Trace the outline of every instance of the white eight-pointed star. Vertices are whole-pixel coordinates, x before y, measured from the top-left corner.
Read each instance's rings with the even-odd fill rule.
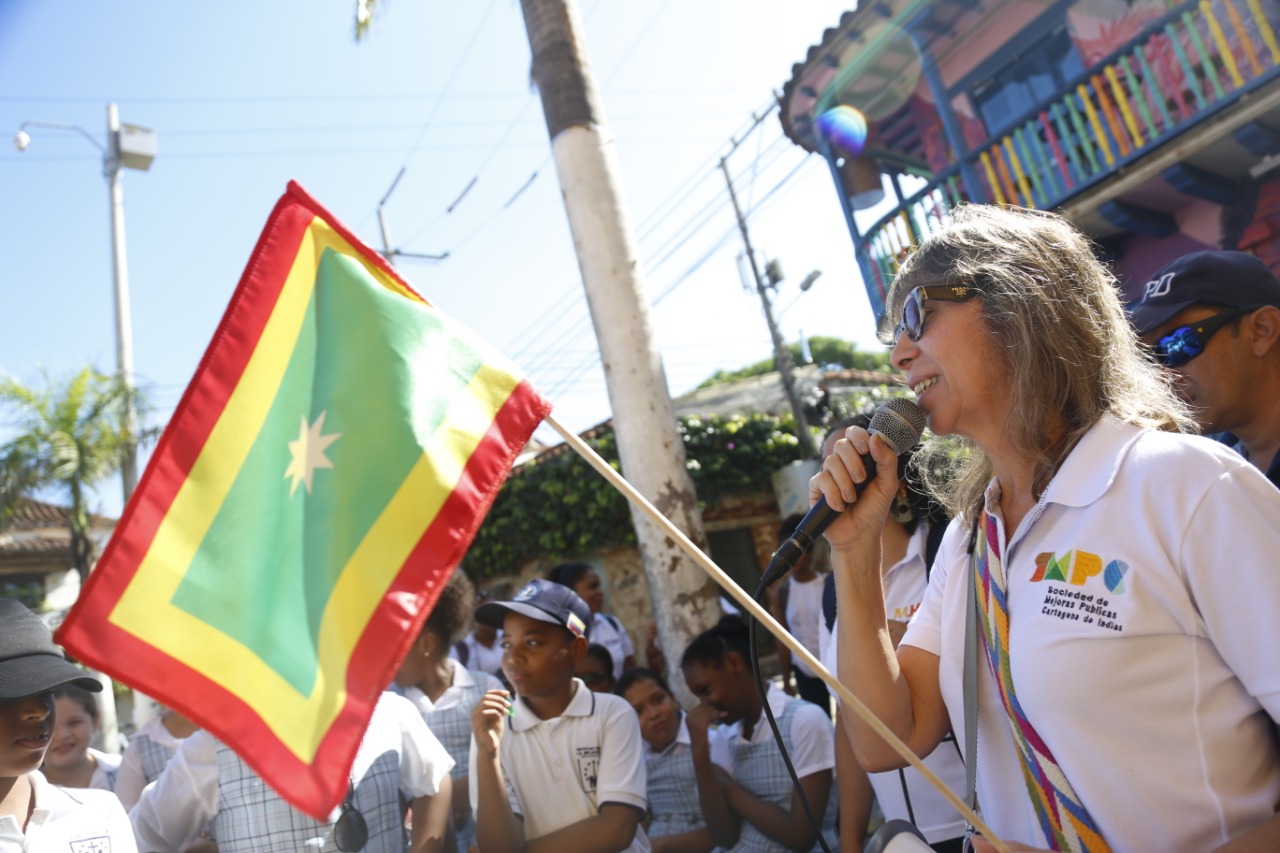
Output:
[[[341,433],[323,435],[322,430],[327,412],[323,410],[318,416],[314,424],[308,426],[305,415],[301,418],[301,427],[298,439],[288,443],[291,459],[283,477],[292,479],[290,491],[291,496],[295,493],[299,483],[304,483],[308,495],[312,489],[313,472],[318,468],[333,469],[333,464],[324,454],[326,448],[340,437]]]

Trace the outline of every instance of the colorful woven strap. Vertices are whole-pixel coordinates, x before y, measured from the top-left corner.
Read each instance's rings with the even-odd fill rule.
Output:
[[[1048,748],[1024,713],[1017,699],[1012,681],[1008,648],[1009,626],[1007,603],[1007,583],[998,540],[996,521],[984,512],[982,520],[982,535],[978,536],[973,555],[977,600],[987,658],[996,681],[1013,736],[1027,789],[1046,837],[1053,850],[1077,853],[1101,853],[1110,849]]]

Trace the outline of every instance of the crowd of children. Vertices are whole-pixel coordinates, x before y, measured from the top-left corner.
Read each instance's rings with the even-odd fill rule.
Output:
[[[667,851],[804,851],[842,848],[835,824],[842,807],[851,810],[856,832],[845,832],[845,850],[861,845],[867,817],[859,803],[838,797],[836,745],[829,702],[807,702],[771,685],[762,698],[751,671],[747,625],[739,615],[730,615],[692,641],[680,656],[680,673],[698,704],[685,710],[659,670],[634,667],[634,653],[621,623],[604,613],[600,576],[587,564],[566,564],[529,583],[506,602],[479,597],[463,572],[451,576],[376,709],[355,760],[345,805],[362,819],[354,843],[336,812],[327,823],[292,809],[230,748],[174,711],[163,711],[130,737],[123,757],[107,755],[90,746],[99,723],[93,694],[101,685],[63,658],[40,619],[16,602],[0,600],[0,726],[18,746],[6,751],[0,783],[0,850],[66,849],[34,842],[50,838],[94,841],[75,850],[177,853],[316,850],[419,851]],[[799,781],[795,787],[765,718],[771,710]],[[490,645],[501,654],[497,677],[481,669]],[[789,607],[791,620],[821,616]],[[866,788],[861,774],[849,780],[852,791]]]

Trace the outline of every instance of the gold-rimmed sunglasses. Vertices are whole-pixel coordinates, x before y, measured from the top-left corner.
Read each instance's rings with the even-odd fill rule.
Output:
[[[979,293],[978,288],[967,285],[944,285],[928,286],[922,285],[912,289],[905,300],[901,319],[894,328],[891,336],[882,342],[889,346],[896,343],[905,330],[911,341],[918,341],[924,332],[924,301],[931,300],[959,302],[971,298]]]

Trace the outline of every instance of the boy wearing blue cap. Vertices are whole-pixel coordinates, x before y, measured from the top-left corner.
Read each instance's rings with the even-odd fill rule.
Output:
[[[0,850],[83,850],[98,853],[137,853],[129,822],[117,798],[109,791],[66,789],[48,784],[39,770],[52,736],[55,714],[54,688],[70,683],[96,693],[102,689],[99,682],[67,661],[38,616],[14,599],[0,599]]]
[[[503,629],[503,670],[516,695],[500,690],[487,692],[472,714],[473,736],[470,777],[476,812],[477,840],[481,853],[496,853],[522,849],[528,853],[645,853],[651,848],[640,822],[647,808],[645,763],[638,719],[629,704],[618,696],[591,692],[573,673],[587,651],[591,610],[573,590],[549,581],[532,580],[511,601],[483,603],[475,612],[476,621]]]

